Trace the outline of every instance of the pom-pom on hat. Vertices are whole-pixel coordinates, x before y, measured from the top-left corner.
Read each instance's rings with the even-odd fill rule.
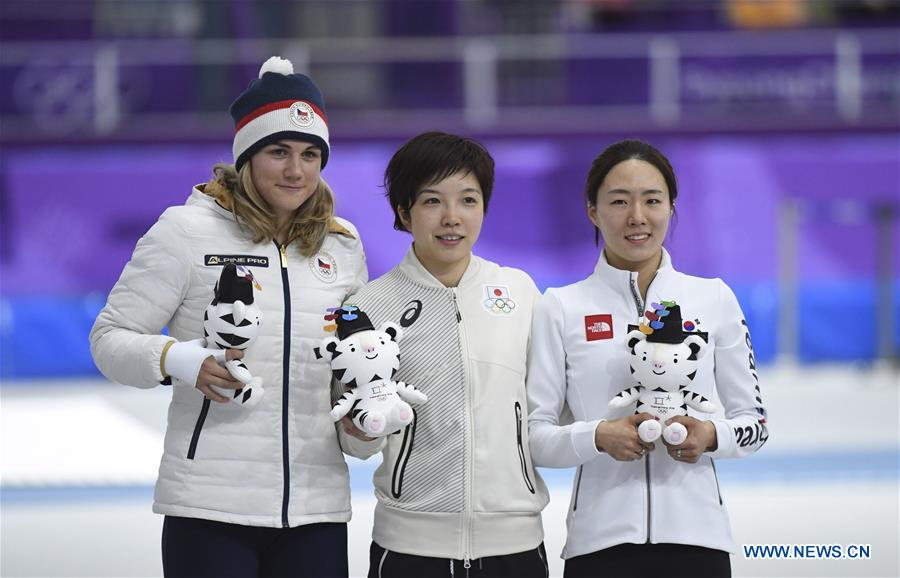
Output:
[[[235,123],[235,135],[233,145],[233,157],[237,170],[259,150],[267,145],[280,140],[299,140],[312,143],[320,147],[322,153],[321,168],[326,166],[329,156],[329,134],[323,96],[320,90],[308,76],[293,71],[293,64],[288,60],[273,55],[261,66],[258,79],[253,80],[248,87],[231,105],[230,113]]]

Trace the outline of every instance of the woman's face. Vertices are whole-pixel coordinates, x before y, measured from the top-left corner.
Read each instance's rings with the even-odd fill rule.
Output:
[[[413,234],[416,255],[425,268],[433,274],[467,264],[472,248],[480,233],[484,216],[484,202],[479,182],[473,174],[458,172],[437,183],[428,185],[421,190],[409,211],[399,210],[402,224]]]
[[[302,141],[284,140],[265,146],[250,158],[253,185],[275,214],[279,223],[288,219],[316,190],[319,184],[321,163],[321,151],[318,146]]]
[[[632,159],[618,163],[612,168],[599,187],[595,206],[588,206],[588,214],[591,220],[599,229],[603,238],[608,262],[614,267],[625,270],[636,271],[660,258],[662,245],[673,209],[663,175],[652,164],[641,160]]]

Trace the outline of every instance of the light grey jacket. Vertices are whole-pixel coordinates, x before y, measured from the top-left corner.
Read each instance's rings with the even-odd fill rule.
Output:
[[[446,288],[423,267],[411,249],[399,265],[347,300],[365,311],[376,326],[387,319],[405,326],[400,342],[401,364],[395,379],[415,385],[429,397],[426,403],[415,406],[416,420],[402,432],[385,438],[382,464],[375,473],[376,505],[373,539],[387,550],[423,556],[463,559],[509,554],[536,548],[543,538],[540,512],[549,500],[546,487],[534,469],[529,455],[525,379],[532,312],[540,293],[526,273],[473,257],[457,288]]]

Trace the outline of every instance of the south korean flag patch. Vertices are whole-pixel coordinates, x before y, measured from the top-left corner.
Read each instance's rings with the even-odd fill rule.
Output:
[[[484,285],[484,291],[485,297],[483,301],[483,305],[486,310],[491,313],[498,316],[505,316],[513,314],[515,312],[517,305],[516,301],[510,296],[509,288],[506,286],[492,285]]]

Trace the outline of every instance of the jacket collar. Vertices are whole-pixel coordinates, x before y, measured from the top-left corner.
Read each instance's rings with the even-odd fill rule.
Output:
[[[416,255],[412,243],[406,255],[398,266],[399,270],[410,279],[419,284],[429,287],[447,289],[447,287],[432,275],[422,264]],[[472,254],[467,268],[459,282],[458,287],[462,288],[474,282],[483,264],[482,259]]]
[[[231,203],[230,199],[223,189],[212,187],[210,183],[194,185],[192,192],[185,205],[201,205],[209,208],[218,214],[223,216],[231,220],[235,220],[235,216],[230,209]],[[343,226],[335,219],[331,218],[329,222],[329,234],[338,234],[352,239],[356,238],[353,233]]]
[[[225,204],[228,200],[224,198],[221,199],[214,195],[212,191],[208,191],[208,183],[200,184],[194,186],[191,194],[187,200],[186,205],[194,205],[203,206],[212,210],[218,214],[234,221],[234,216],[230,210]]]
[[[630,286],[633,277],[636,280],[637,273],[626,270],[617,269],[609,264],[604,249],[601,253],[594,270],[594,275],[615,289],[620,290]],[[671,256],[663,246],[661,262],[654,280],[666,275],[673,270],[671,262]]]

